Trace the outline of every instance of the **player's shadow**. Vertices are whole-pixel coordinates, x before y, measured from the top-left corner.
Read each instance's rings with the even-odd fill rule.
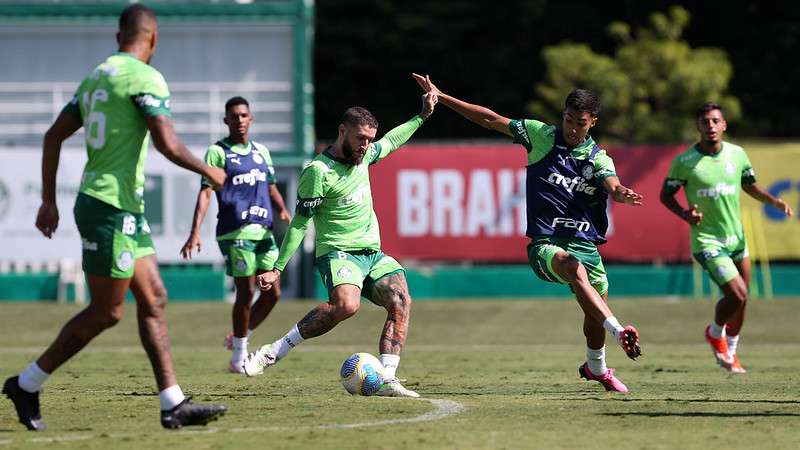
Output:
[[[760,404],[800,405],[800,400],[786,400],[764,399],[690,399],[668,398],[659,399],[655,398],[620,398],[598,397],[585,397],[581,398],[573,398],[568,400],[589,400],[606,402],[610,401],[625,402],[651,402],[658,401],[684,403],[723,403]],[[558,399],[561,400],[566,400],[568,399]]]
[[[607,413],[602,413],[598,415],[618,417],[632,416],[645,417],[800,417],[800,413],[778,412],[773,412],[766,411],[762,412],[629,412]]]

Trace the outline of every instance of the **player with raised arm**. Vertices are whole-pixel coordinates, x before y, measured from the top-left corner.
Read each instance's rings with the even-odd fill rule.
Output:
[[[750,261],[740,215],[740,195],[741,189],[758,201],[769,204],[791,217],[793,212],[786,202],[772,195],[757,184],[752,166],[744,150],[740,147],[722,140],[727,125],[721,107],[714,103],[706,103],[697,110],[696,119],[700,140],[674,159],[661,191],[660,200],[671,211],[690,225],[691,250],[695,259],[704,267],[723,293],[723,298],[717,302],[713,319],[705,331],[705,338],[711,348],[717,362],[723,369],[735,373],[746,373],[736,353],[744,319],[751,273]],[[675,195],[683,187],[689,207],[685,210],[676,200]]]
[[[422,112],[405,123],[391,130],[379,140],[373,142],[379,125],[373,115],[362,107],[353,107],[346,110],[341,120],[336,141],[306,165],[299,179],[297,208],[274,268],[258,277],[261,289],[270,289],[280,278],[281,273],[303,239],[309,222],[313,220],[316,233],[316,264],[329,295],[329,301],[314,308],[283,337],[247,356],[243,369],[248,376],[258,375],[284,357],[292,348],[309,339],[326,333],[359,310],[361,295],[387,310],[387,317],[379,343],[380,360],[384,367],[385,382],[376,395],[390,396],[419,397],[417,393],[404,387],[396,377],[401,351],[405,344],[410,318],[411,300],[403,268],[397,261],[380,250],[380,236],[377,218],[374,212],[369,177],[369,166],[378,162],[403,145],[432,113],[437,100],[434,94],[424,94]]]
[[[276,207],[280,219],[288,223],[292,219],[276,186],[275,173],[269,151],[265,146],[249,139],[249,129],[253,119],[247,99],[237,96],[228,100],[225,105],[225,122],[229,131],[228,136],[211,145],[206,152],[205,161],[209,166],[223,168],[228,176],[222,189],[216,192],[219,209],[216,238],[225,260],[226,274],[234,278],[236,296],[232,312],[233,332],[225,339],[226,345],[232,352],[229,368],[231,372],[240,373],[247,351],[247,343],[252,332],[267,316],[280,298],[280,287],[278,283],[271,290],[262,292],[251,308],[251,303],[256,290],[256,274],[272,269],[278,254],[278,248],[272,233],[273,211],[272,204]],[[207,212],[213,189],[208,180],[203,179],[197,198],[190,235],[180,252],[184,259],[191,259],[193,250],[201,251],[200,229]]]
[[[144,166],[150,133],[157,149],[175,164],[205,176],[217,188],[226,181],[223,169],[210,167],[192,155],[176,136],[170,119],[169,92],[163,76],[148,64],[155,51],[158,34],[155,14],[147,7],[135,3],[120,13],[118,38],[119,50],[96,67],[80,84],[73,99],[66,105],[44,137],[42,165],[42,202],[36,220],[36,227],[49,239],[57,229],[59,217],[56,201],[56,175],[62,143],[79,129],[84,126],[88,157],[74,209],[75,219],[81,236],[83,249],[83,268],[88,282],[91,300],[88,306],[67,322],[49,348],[20,374],[5,380],[3,391],[13,402],[20,421],[30,430],[40,431],[46,429],[40,413],[39,392],[43,384],[54,371],[85,347],[92,339],[121,320],[125,294],[130,288],[136,300],[140,339],[153,368],[159,392],[162,425],[167,428],[204,424],[225,413],[225,406],[196,404],[183,394],[174,373],[165,314],[166,291],[161,280],[149,228],[144,216]]]
[[[537,276],[545,281],[568,284],[584,313],[583,329],[587,345],[587,361],[579,367],[580,377],[600,382],[607,391],[627,392],[628,388],[614,375],[614,370],[605,366],[605,329],[615,338],[629,358],[634,359],[641,354],[638,331],[632,326],[622,327],[608,305],[608,283],[605,270],[596,245],[604,243],[607,225],[606,206],[608,194],[617,202],[637,206],[641,205],[642,196],[621,184],[615,172],[613,161],[594,141],[587,132],[597,123],[600,104],[598,97],[589,90],[576,89],[567,96],[560,126],[549,125],[535,120],[512,120],[482,106],[471,104],[441,92],[428,77],[414,74],[414,78],[424,91],[436,94],[441,103],[474,123],[509,136],[527,149],[528,159],[526,186],[527,216],[527,236],[531,239],[527,251],[530,265]]]

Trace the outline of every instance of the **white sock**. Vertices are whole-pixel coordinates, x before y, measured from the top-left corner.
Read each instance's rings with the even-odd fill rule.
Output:
[[[598,376],[602,375],[606,372],[607,368],[605,358],[605,345],[599,349],[591,349],[588,345],[586,349],[587,361],[587,365],[592,374]]]
[[[237,337],[233,337],[232,342],[233,346],[233,350],[231,360],[232,362],[236,363],[244,361],[244,360],[247,355],[248,337],[239,338]]]
[[[163,411],[168,411],[172,409],[184,401],[185,397],[179,385],[176,384],[163,390],[159,393],[160,409]]]
[[[40,391],[43,385],[49,376],[50,375],[42,370],[34,360],[19,376],[18,383],[20,388],[27,392],[32,393]]]
[[[272,344],[272,348],[275,353],[276,360],[280,360],[293,348],[301,343],[305,340],[300,334],[297,325],[294,325],[292,329],[282,338],[276,341]]]
[[[380,354],[380,361],[384,368],[384,378],[388,380],[396,378],[396,372],[399,365],[400,359],[400,355],[386,354]]]
[[[709,327],[709,335],[714,338],[718,339],[722,337],[724,334],[724,325],[720,325],[718,324],[714,321],[712,321]]]
[[[618,339],[619,335],[624,329],[616,318],[615,316],[608,316],[603,323],[603,327],[616,339]]]
[[[728,347],[729,353],[732,356],[736,354],[736,351],[738,346],[739,340],[740,335],[730,336],[732,335],[726,335],[726,339]]]

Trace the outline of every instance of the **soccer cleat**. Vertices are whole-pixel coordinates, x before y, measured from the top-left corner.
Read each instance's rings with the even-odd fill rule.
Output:
[[[706,329],[704,335],[707,342],[711,347],[713,353],[719,365],[724,369],[730,371],[735,359],[729,354],[727,342],[724,337],[716,338],[710,335],[710,324]]]
[[[745,368],[741,365],[738,355],[733,355],[733,362],[729,370],[733,373],[739,374],[743,374],[747,372]]]
[[[618,337],[619,342],[627,356],[631,359],[634,360],[642,354],[641,347],[639,341],[639,334],[637,329],[631,325],[627,325],[620,333]]]
[[[274,365],[277,361],[277,360],[270,343],[261,347],[254,352],[247,355],[242,366],[242,373],[250,377],[256,376],[262,374],[267,367]]]
[[[41,417],[39,399],[39,392],[33,393],[28,392],[19,387],[18,380],[18,375],[7,379],[4,384],[2,391],[14,404],[20,423],[26,426],[28,430],[35,431],[42,431],[47,428]]]
[[[597,381],[602,384],[606,391],[620,392],[625,393],[629,391],[626,385],[617,378],[615,377],[613,368],[607,368],[605,372],[600,376],[594,375],[588,367],[587,363],[584,363],[578,370],[580,376],[588,381]]]
[[[216,420],[226,412],[226,407],[221,405],[196,404],[191,401],[191,397],[186,397],[181,403],[170,410],[166,411],[161,411],[161,423],[164,428],[171,429],[177,429],[184,426],[205,425],[209,422]]]
[[[396,377],[385,381],[374,395],[378,396],[395,397],[400,397],[419,398],[420,394],[404,387]]]
[[[244,362],[245,361],[230,361],[229,364],[228,369],[230,373],[244,374],[243,366]]]
[[[233,332],[229,332],[229,334],[225,337],[224,342],[224,346],[227,350],[232,351],[233,351],[233,340],[234,336]]]

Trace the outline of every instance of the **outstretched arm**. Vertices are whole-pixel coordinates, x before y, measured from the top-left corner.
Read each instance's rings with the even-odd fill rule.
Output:
[[[435,94],[444,105],[471,121],[483,127],[511,136],[512,134],[508,127],[511,120],[494,112],[490,109],[479,105],[468,103],[459,99],[443,93],[434,85],[429,76],[423,76],[416,74],[412,74],[415,80],[425,92],[430,92]]]
[[[153,139],[153,143],[157,150],[172,162],[179,166],[192,171],[205,177],[215,189],[220,189],[224,183],[226,175],[224,170],[217,167],[210,167],[191,153],[180,140],[175,132],[173,124],[170,118],[165,115],[159,115],[157,116],[148,116],[146,120]]]
[[[637,193],[631,189],[622,185],[616,176],[607,176],[603,182],[606,191],[610,194],[614,201],[635,206],[641,206],[643,197],[642,195]]]
[[[281,245],[279,255],[273,269],[257,276],[257,280],[260,288],[265,291],[270,290],[275,283],[279,280],[282,272],[287,264],[302,242],[307,230],[308,224],[310,218],[300,214],[296,214],[293,218]]]
[[[408,141],[415,132],[422,124],[432,114],[438,99],[435,94],[427,93],[422,96],[422,109],[420,113],[412,118],[408,121],[392,129],[388,132],[379,140],[373,144],[376,151],[370,162],[374,163],[384,158],[390,154]]]
[[[286,208],[283,197],[275,184],[269,184],[269,194],[272,202],[278,210],[278,217],[285,222],[289,224],[292,219],[291,215]]]
[[[789,217],[793,216],[793,210],[783,199],[775,197],[756,183],[751,183],[749,184],[743,184],[742,189],[753,198],[763,203],[769,204],[781,211]]]

